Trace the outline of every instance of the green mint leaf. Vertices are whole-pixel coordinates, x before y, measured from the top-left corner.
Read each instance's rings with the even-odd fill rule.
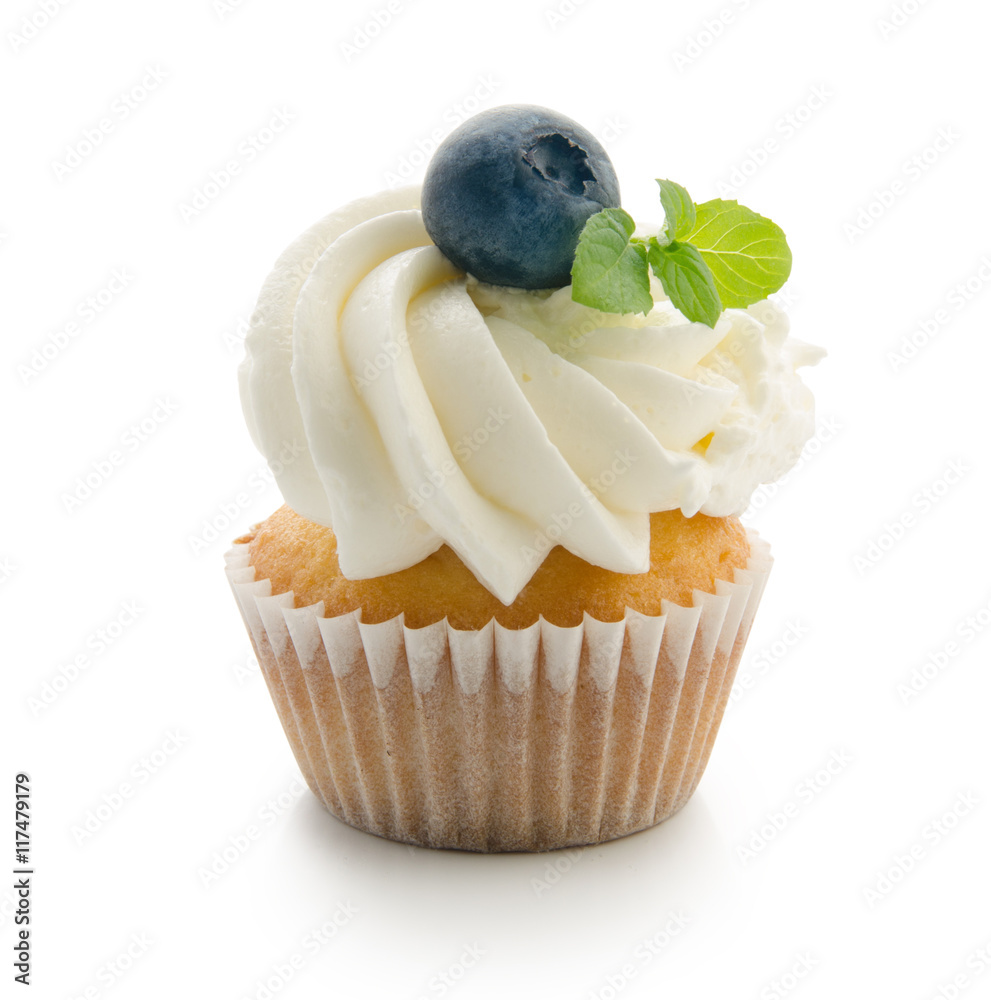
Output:
[[[660,189],[660,199],[665,215],[665,223],[664,232],[668,238],[666,242],[684,240],[695,226],[696,216],[696,207],[685,188],[672,180],[656,179]],[[665,246],[665,240],[658,241]]]
[[[646,246],[643,240],[632,238],[635,227],[633,219],[621,208],[607,208],[593,215],[588,219],[579,239],[572,271],[572,300],[605,312],[618,313],[648,313],[654,304],[650,293]]]
[[[760,301],[781,288],[790,274],[792,258],[784,233],[776,224],[732,200],[715,199],[696,206],[695,226],[684,240],[698,249],[711,272],[723,306],[727,308],[741,308]]]
[[[648,251],[649,263],[671,301],[680,312],[691,322],[701,322],[713,329],[722,311],[722,304],[711,271],[699,251],[694,247],[686,243],[673,242],[662,246],[657,240],[651,239]]]

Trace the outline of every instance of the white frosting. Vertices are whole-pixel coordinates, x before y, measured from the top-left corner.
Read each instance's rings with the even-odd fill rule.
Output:
[[[686,322],[654,285],[655,310],[645,316],[604,314],[571,301],[570,288],[538,293],[484,285],[458,271],[431,243],[420,218],[418,188],[406,188],[355,201],[317,223],[280,257],[262,292],[249,330],[240,378],[243,408],[254,441],[270,463],[286,502],[303,516],[335,530],[341,571],[351,579],[379,576],[414,565],[446,542],[500,601],[512,602],[557,543],[586,561],[620,573],[644,573],[649,567],[649,512],[668,509],[723,516],[742,513],[757,485],[778,478],[793,465],[814,429],[813,401],[795,369],[819,361],[821,350],[789,338],[786,316],[770,302],[724,313],[714,329]]]

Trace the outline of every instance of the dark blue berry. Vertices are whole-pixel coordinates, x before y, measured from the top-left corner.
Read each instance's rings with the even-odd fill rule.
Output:
[[[464,122],[439,145],[428,167],[422,191],[422,210],[425,227],[435,244],[457,266],[485,282],[524,288],[552,288],[569,284],[576,246],[586,219],[603,208],[620,206],[619,189],[613,166],[601,144],[581,125],[551,110],[534,105],[506,105],[485,111]]]

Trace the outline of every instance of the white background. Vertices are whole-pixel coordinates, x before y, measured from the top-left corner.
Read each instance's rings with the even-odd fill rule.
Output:
[[[0,16],[4,143],[0,235],[4,508],[0,546],[4,634],[3,785],[12,802],[14,773],[29,771],[33,792],[33,995],[44,997],[409,997],[933,998],[991,996],[989,881],[989,676],[988,407],[989,263],[987,6],[976,0],[656,3],[399,0],[349,4],[296,0],[47,3],[10,0]],[[817,395],[820,429],[801,466],[747,518],[771,541],[777,560],[727,716],[701,789],[682,813],[653,831],[573,854],[482,856],[406,848],[353,831],[328,816],[302,786],[221,570],[226,543],[281,502],[242,424],[235,384],[241,337],[257,291],[280,249],[329,209],[387,185],[453,124],[468,110],[509,102],[541,103],[573,116],[605,140],[633,215],[657,220],[655,176],[681,180],[698,200],[734,196],[784,226],[796,258],[785,296],[796,336],[824,345],[830,357],[806,377]],[[0,890],[5,982],[12,978],[12,876]],[[235,860],[207,885],[203,875],[224,851]],[[232,160],[238,169],[221,191],[210,180]],[[83,503],[70,500],[87,475],[97,484]],[[199,191],[202,210],[182,215]]]

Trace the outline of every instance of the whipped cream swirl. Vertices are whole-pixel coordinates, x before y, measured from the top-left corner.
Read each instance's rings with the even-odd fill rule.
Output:
[[[248,333],[240,380],[243,407],[253,439],[271,466],[286,502],[301,515],[335,530],[341,571],[350,579],[374,577],[410,567],[447,543],[492,593],[506,604],[513,602],[554,544],[615,573],[641,573],[649,568],[649,512],[671,509],[722,516],[742,513],[757,485],[778,478],[793,465],[814,429],[813,400],[795,369],[818,361],[824,352],[788,337],[787,317],[769,300],[745,310],[726,310],[714,329],[686,321],[655,285],[655,307],[648,315],[609,315],[572,302],[569,287],[542,293],[485,285],[457,270],[430,241],[419,214],[419,188],[404,188],[355,201],[317,223],[283,253],[262,290]]]

